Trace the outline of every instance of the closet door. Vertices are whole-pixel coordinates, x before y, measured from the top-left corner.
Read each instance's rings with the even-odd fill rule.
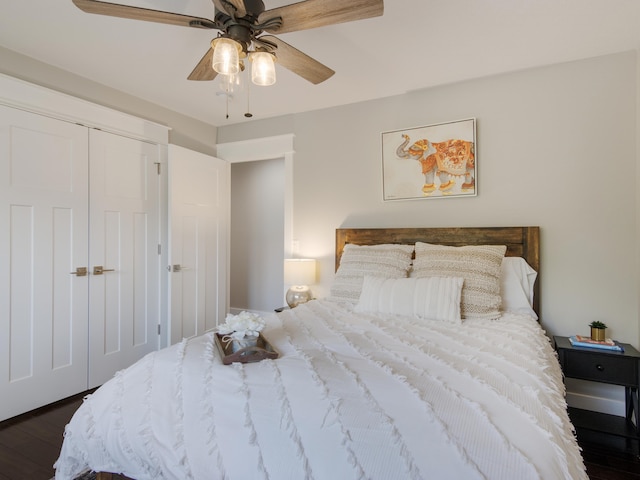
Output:
[[[0,420],[4,419],[85,390],[87,382],[87,344],[88,276],[83,276],[78,268],[88,266],[87,147],[87,128],[0,105]]]
[[[229,164],[222,160],[170,144],[169,153],[170,254],[171,271],[170,278],[171,304],[170,343],[175,343],[184,338],[201,334],[214,328],[223,321],[227,310],[227,286],[229,185]]]
[[[159,174],[160,146],[95,130],[90,130],[90,269],[91,273],[89,315],[89,388],[99,385],[112,377],[115,372],[132,364],[147,353],[157,349],[159,345],[158,327],[160,319],[159,295],[160,285],[159,225],[160,219]]]

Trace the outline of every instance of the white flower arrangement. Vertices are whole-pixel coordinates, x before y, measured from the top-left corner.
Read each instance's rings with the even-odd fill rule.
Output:
[[[218,333],[227,336],[231,340],[241,340],[248,336],[256,338],[265,326],[265,322],[259,315],[245,311],[242,311],[239,315],[226,314],[225,323],[218,326]]]

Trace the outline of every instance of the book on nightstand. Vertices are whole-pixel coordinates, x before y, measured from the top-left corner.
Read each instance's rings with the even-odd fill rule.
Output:
[[[603,341],[599,341],[593,340],[587,336],[575,335],[568,338],[572,346],[590,348],[595,348],[605,350],[615,351],[620,352],[624,352],[624,348],[616,341],[610,339],[606,339]]]

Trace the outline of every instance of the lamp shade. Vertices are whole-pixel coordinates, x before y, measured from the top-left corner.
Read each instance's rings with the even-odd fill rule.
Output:
[[[252,64],[252,72],[251,70],[252,82],[257,85],[264,86],[273,85],[276,81],[276,75],[273,55],[267,52],[253,52],[250,57]]]
[[[316,261],[313,259],[284,259],[284,280],[286,285],[307,285],[315,283],[316,269]]]
[[[243,47],[237,42],[229,38],[219,37],[211,41],[211,45],[213,49],[212,67],[218,74],[230,75],[238,73],[240,68],[239,61],[239,54]]]

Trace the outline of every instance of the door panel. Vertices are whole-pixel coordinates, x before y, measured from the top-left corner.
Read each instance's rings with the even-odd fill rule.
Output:
[[[74,247],[73,235],[74,219],[72,208],[53,208],[53,256],[52,260],[53,268],[52,284],[53,288],[52,320],[53,324],[53,369],[65,368],[73,363],[73,345],[72,341],[73,325],[69,320],[72,316],[72,306],[69,301],[73,288],[74,283],[86,283],[86,278],[77,279],[71,272],[68,265],[74,265],[72,251]],[[86,314],[77,317],[79,322],[82,317],[86,325]],[[86,336],[82,342],[87,349]],[[85,288],[81,288],[81,292],[86,295]],[[87,265],[86,260],[83,265]]]
[[[93,273],[91,277],[89,330],[90,336],[89,387],[97,386],[110,378],[117,370],[127,367],[146,354],[158,348],[158,327],[160,316],[158,296],[159,274],[158,263],[160,259],[158,253],[160,212],[158,198],[159,179],[157,166],[160,156],[159,146],[95,130],[91,130],[90,136],[90,267]],[[103,273],[95,272],[95,267],[103,267]]]
[[[227,308],[227,259],[229,175],[229,165],[220,159],[171,145],[169,153],[170,262],[173,267],[170,277],[171,305],[171,343],[211,330],[224,320]]]
[[[158,348],[160,312],[160,176],[157,167],[163,147],[134,140],[0,105],[0,421],[98,385],[111,378],[116,371],[130,365],[147,353]],[[92,273],[93,267],[103,267],[103,272]],[[80,275],[79,267],[84,267],[89,273]]]
[[[0,105],[0,225],[6,227],[0,229],[0,396],[0,420],[43,405],[86,389],[87,367],[87,334],[88,278],[70,274],[78,267],[87,266],[88,259],[87,156],[87,128]]]

